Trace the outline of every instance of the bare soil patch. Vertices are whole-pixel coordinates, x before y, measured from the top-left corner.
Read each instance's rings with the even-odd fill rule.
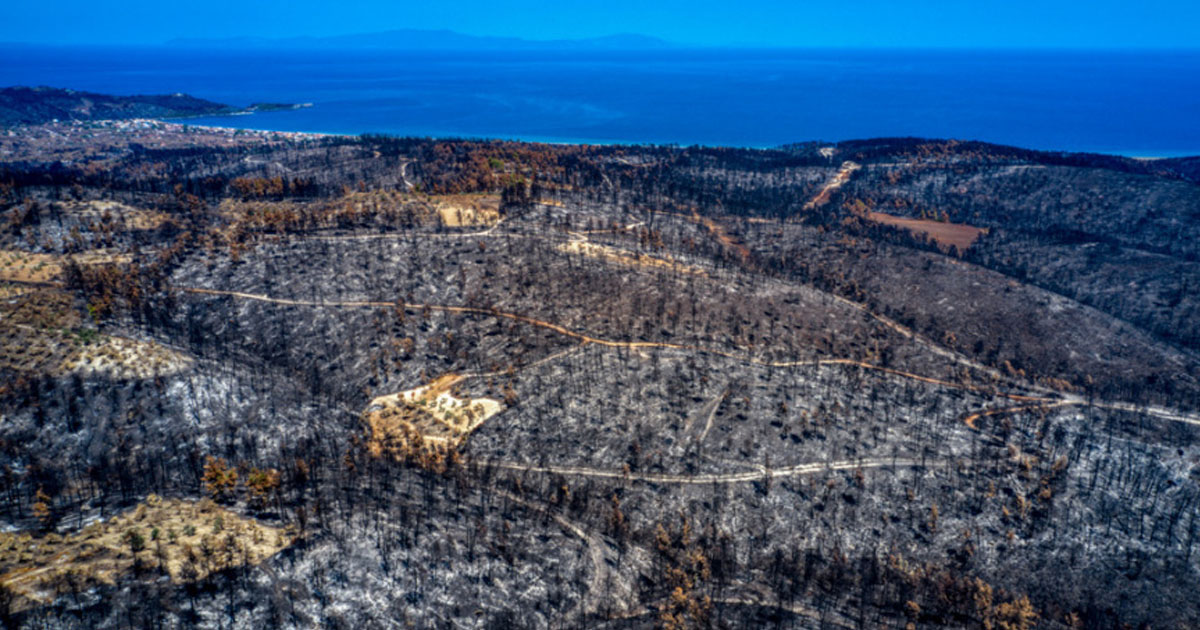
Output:
[[[188,368],[192,362],[190,358],[156,343],[106,335],[101,337],[94,343],[83,345],[69,355],[62,364],[62,370],[66,372],[102,373],[118,378],[149,378],[179,372]]]
[[[63,270],[69,260],[67,256],[29,252],[20,250],[5,249],[0,251],[0,283],[7,281],[25,283],[47,283],[61,280]],[[129,262],[129,256],[109,250],[97,249],[76,254],[72,257],[80,265],[123,263]]]
[[[72,303],[72,298],[64,292],[52,289],[22,287],[29,291],[0,308],[0,367],[24,372],[56,375],[66,373],[99,374],[121,379],[144,379],[179,372],[191,366],[192,358],[157,343],[107,335],[89,326]]]
[[[875,222],[906,229],[917,234],[926,236],[945,248],[955,247],[960,251],[964,251],[981,235],[986,233],[986,229],[964,224],[949,223],[925,219],[916,219],[896,216],[872,211],[867,214],[868,219]]]
[[[115,584],[118,578],[135,570],[160,570],[177,583],[194,581],[226,568],[258,563],[290,545],[296,537],[292,532],[240,516],[209,501],[162,500],[152,494],[146,501],[135,508],[67,535],[53,533],[37,536],[28,532],[0,533],[0,584],[15,596],[17,608],[26,608],[52,600],[74,585]]]
[[[459,195],[443,195],[430,198],[443,224],[448,227],[465,227],[488,226],[498,221],[500,217],[499,213],[500,199],[498,195],[470,195],[463,194]]]
[[[48,282],[59,278],[62,270],[60,257],[52,255],[35,253],[16,250],[0,250],[0,281],[11,281],[31,283]]]
[[[579,254],[607,262],[632,267],[665,269],[691,275],[706,276],[704,270],[697,267],[676,262],[670,256],[656,257],[641,253],[627,251],[604,245],[580,241],[572,241],[556,246],[560,251]]]
[[[504,409],[501,402],[487,398],[470,398],[464,395],[456,395],[454,388],[464,377],[454,374],[446,374],[426,385],[402,392],[374,398],[363,414],[370,431],[368,450],[374,456],[390,455],[404,457],[420,454],[445,453],[455,448],[488,419]]]
[[[143,230],[155,229],[171,219],[166,213],[138,209],[119,202],[108,200],[95,200],[89,201],[69,203],[65,208],[67,212],[99,219],[109,218],[121,221],[126,229]]]

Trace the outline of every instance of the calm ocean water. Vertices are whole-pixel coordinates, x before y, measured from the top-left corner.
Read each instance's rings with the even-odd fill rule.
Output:
[[[977,139],[1027,147],[1154,156],[1200,154],[1200,52],[1137,52],[683,51],[576,53],[224,52],[160,49],[91,49],[0,46],[0,85],[46,85],[120,94],[181,92],[238,106],[256,102],[312,102],[312,109],[188,121],[193,123],[293,131],[513,138],[557,142],[675,143],[766,147],[797,141],[899,136]]]

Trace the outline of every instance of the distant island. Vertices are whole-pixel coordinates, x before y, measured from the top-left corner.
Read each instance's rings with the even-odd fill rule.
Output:
[[[192,48],[252,49],[300,49],[343,50],[366,49],[482,51],[615,50],[654,50],[674,47],[674,44],[658,38],[637,34],[620,34],[578,39],[534,40],[514,37],[478,36],[446,30],[400,29],[387,31],[320,37],[311,36],[279,38],[252,37],[210,38],[181,38],[167,42],[168,46]]]
[[[116,120],[140,118],[179,118],[244,114],[295,109],[311,106],[310,104],[260,103],[241,108],[194,97],[186,94],[144,95],[118,96],[43,86],[35,87],[16,86],[0,89],[0,126],[46,123],[55,120]]]

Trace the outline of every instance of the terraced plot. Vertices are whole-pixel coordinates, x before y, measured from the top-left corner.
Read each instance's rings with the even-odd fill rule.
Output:
[[[137,507],[102,521],[94,522],[71,534],[0,533],[0,584],[16,597],[18,609],[50,601],[62,592],[92,585],[113,585],[122,576],[137,571],[160,571],[178,583],[201,580],[213,572],[233,567],[257,564],[293,543],[296,533],[240,516],[209,501],[167,500],[152,496]]]

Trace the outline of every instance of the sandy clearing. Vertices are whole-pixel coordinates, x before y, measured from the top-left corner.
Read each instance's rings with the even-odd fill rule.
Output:
[[[35,283],[48,283],[62,279],[62,273],[69,259],[73,258],[79,265],[112,264],[120,264],[130,262],[130,256],[103,249],[85,251],[71,256],[28,252],[20,250],[5,249],[0,251],[0,282]]]
[[[70,575],[84,587],[99,584],[115,584],[118,578],[132,571],[137,563],[144,567],[161,566],[175,583],[198,580],[215,571],[245,564],[257,564],[291,544],[295,538],[291,533],[233,513],[208,501],[164,500],[152,495],[135,508],[67,535],[51,534],[36,537],[27,532],[0,533],[0,583],[16,596],[14,604],[20,609],[54,600]],[[141,538],[142,549],[135,552],[130,541],[135,534]],[[205,554],[203,549],[210,549],[215,553]]]
[[[446,227],[474,227],[491,225],[500,220],[499,208],[500,200],[497,195],[443,195],[431,198],[440,220]]]
[[[987,233],[987,229],[964,224],[950,223],[925,219],[916,219],[896,216],[884,213],[871,211],[867,213],[867,217],[870,221],[905,229],[916,234],[927,236],[936,242],[944,248],[956,247],[960,252],[964,251],[982,235]]]
[[[364,419],[370,430],[368,449],[373,456],[381,456],[386,453],[401,454],[412,448],[434,448],[451,449],[456,447],[487,420],[502,411],[504,404],[489,398],[468,398],[454,395],[452,388],[464,379],[462,375],[446,374],[426,385],[400,392],[374,398],[363,412]]]
[[[636,268],[663,269],[690,275],[708,276],[704,270],[694,266],[679,263],[668,257],[655,257],[644,253],[632,252],[604,245],[575,240],[557,245],[556,249],[563,252],[583,255],[603,261]]]
[[[106,200],[94,200],[92,201],[70,202],[64,206],[64,210],[69,213],[87,216],[94,216],[98,219],[107,214],[115,219],[120,219],[127,228],[142,230],[156,229],[171,218],[165,213],[139,209],[116,201]]]
[[[68,356],[62,364],[63,371],[90,374],[103,374],[122,379],[146,379],[178,373],[187,370],[193,363],[191,358],[157,343],[104,335],[98,341],[82,346]]]

